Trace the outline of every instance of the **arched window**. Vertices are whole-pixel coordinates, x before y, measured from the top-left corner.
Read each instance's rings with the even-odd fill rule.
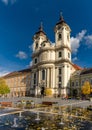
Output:
[[[35,49],[39,48],[38,47],[38,43],[36,43]]]
[[[61,40],[62,38],[62,36],[59,32],[58,36],[58,40]]]
[[[42,70],[42,80],[45,80],[45,70]]]
[[[59,58],[62,57],[62,52],[60,51],[59,50],[58,55]]]

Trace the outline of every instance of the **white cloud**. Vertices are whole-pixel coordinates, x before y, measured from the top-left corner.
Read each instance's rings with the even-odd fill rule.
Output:
[[[29,66],[32,66],[32,61],[30,61]]]
[[[73,53],[76,54],[78,51],[79,46],[80,48],[80,43],[84,38],[87,31],[85,30],[83,30],[77,34],[76,37],[71,37],[71,48]]]
[[[33,49],[33,45],[34,44],[30,45],[29,46],[30,51],[34,50]]]
[[[27,59],[27,57],[28,57],[26,53],[22,51],[19,51],[17,55],[16,53],[16,57],[18,57],[20,59]]]
[[[88,47],[92,47],[92,35],[87,35],[86,37],[85,35],[86,44]]]
[[[6,5],[10,4],[9,3],[13,4],[17,1],[15,0],[0,0]]]
[[[73,60],[73,62],[79,60],[77,59],[79,58],[75,57],[71,60]]]
[[[6,6],[8,4],[8,0],[1,0]]]
[[[1,71],[0,72],[0,77],[1,77],[11,72],[3,70]]]

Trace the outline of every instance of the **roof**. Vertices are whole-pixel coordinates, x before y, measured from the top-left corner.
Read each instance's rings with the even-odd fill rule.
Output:
[[[92,68],[87,68],[83,69],[83,70],[80,75],[88,74],[92,73]]]
[[[75,64],[73,64],[73,67],[77,70],[81,70],[84,69],[79,66]]]
[[[34,33],[37,35],[39,34],[40,35],[46,35],[44,31],[43,30],[43,29],[42,22],[39,28],[38,32]]]
[[[70,76],[79,76],[82,70],[77,70]]]
[[[60,16],[60,17],[59,21],[56,25],[64,23],[66,23],[63,17],[64,16]]]
[[[4,76],[2,77],[4,78],[8,78],[6,77],[13,76],[19,74],[28,73],[26,72],[31,72],[31,68],[26,68],[28,69],[24,69],[22,70],[16,71],[9,73]]]

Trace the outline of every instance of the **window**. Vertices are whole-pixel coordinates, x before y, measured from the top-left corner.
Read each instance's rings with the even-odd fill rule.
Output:
[[[42,70],[42,80],[45,80],[45,70]]]
[[[58,84],[58,88],[61,88],[61,84]]]
[[[84,80],[82,80],[81,85],[84,85]]]
[[[68,58],[70,58],[70,53],[68,51]]]
[[[36,80],[34,78],[34,84],[36,84]]]
[[[61,56],[62,58],[62,54],[61,50],[58,54],[59,59]]]
[[[72,82],[72,87],[74,87],[74,82]]]
[[[59,76],[59,82],[61,82],[61,76]]]
[[[58,34],[58,40],[61,40],[62,39],[62,35],[60,34]]]
[[[78,86],[78,82],[76,82],[76,86]]]
[[[36,84],[36,73],[34,73],[34,84]]]
[[[61,71],[62,71],[60,67],[59,69],[59,75],[61,75]]]
[[[38,47],[38,43],[36,43],[36,45],[35,49],[39,48]]]
[[[37,59],[36,57],[34,62],[35,62],[36,65],[37,61]]]

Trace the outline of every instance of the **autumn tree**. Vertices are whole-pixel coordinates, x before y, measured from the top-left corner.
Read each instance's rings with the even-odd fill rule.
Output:
[[[45,90],[45,94],[48,96],[52,95],[52,90],[50,88],[46,88]]]
[[[0,78],[0,95],[4,95],[10,93],[10,90],[8,86],[3,78]]]
[[[85,84],[83,85],[81,91],[82,89],[82,94],[86,95],[90,95],[91,93],[91,86],[89,82],[87,81],[83,83]]]

